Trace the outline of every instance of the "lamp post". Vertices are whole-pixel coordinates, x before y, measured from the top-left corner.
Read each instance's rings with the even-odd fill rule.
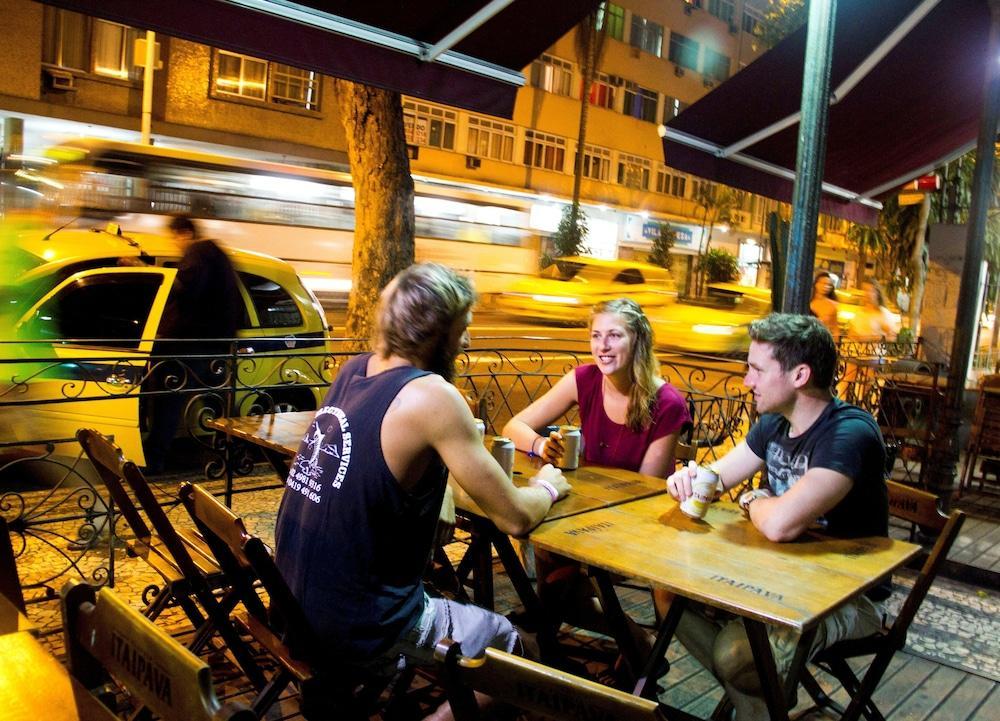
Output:
[[[141,118],[141,143],[148,145],[152,144],[151,133],[151,123],[153,96],[154,74],[157,54],[156,41],[156,35],[154,31],[146,30],[145,43],[142,103]]]

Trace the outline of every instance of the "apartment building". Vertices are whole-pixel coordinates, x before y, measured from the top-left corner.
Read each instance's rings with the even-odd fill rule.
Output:
[[[575,29],[560,39],[525,70],[527,85],[519,92],[513,119],[494,118],[404,97],[404,118],[413,174],[482,187],[508,189],[534,199],[531,224],[542,238],[556,227],[561,206],[571,197],[576,153],[583,152],[582,200],[589,218],[591,252],[606,257],[636,256],[647,252],[661,222],[677,230],[676,255],[695,256],[710,232],[712,246],[725,248],[745,262],[747,282],[765,283],[767,278],[756,273],[757,261],[766,261],[766,215],[777,203],[740,192],[726,222],[709,223],[714,213],[701,202],[703,181],[666,166],[657,128],[756,57],[751,34],[760,17],[754,0],[624,0],[606,4],[602,18],[607,36],[589,98],[583,98]],[[158,66],[154,78],[152,130],[160,144],[209,144],[219,151],[346,168],[345,140],[330,79],[311,71],[158,34]],[[66,132],[138,140],[142,95],[141,42],[145,31],[24,0],[0,0],[0,29],[6,45],[0,55],[0,120],[4,125],[4,155],[38,147]],[[818,261],[843,274],[846,258],[842,223],[825,217]],[[586,142],[578,144],[580,110],[584,99],[589,103]],[[675,264],[681,276],[690,264]]]

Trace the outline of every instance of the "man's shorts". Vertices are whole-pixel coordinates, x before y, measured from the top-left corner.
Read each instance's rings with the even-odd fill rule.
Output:
[[[863,638],[876,633],[883,628],[886,616],[884,605],[862,596],[828,615],[818,627],[809,657],[818,651],[828,647],[841,640]],[[788,672],[794,657],[801,635],[786,627],[777,627],[769,625],[767,629],[778,672],[783,676]]]
[[[422,665],[434,664],[434,651],[436,644],[447,637],[461,644],[462,655],[473,657],[482,655],[487,647],[496,648],[511,653],[521,653],[521,643],[518,633],[505,617],[472,604],[465,604],[438,597],[431,597],[425,594],[422,615],[412,629],[401,637],[386,653],[382,658],[397,659],[403,656],[405,661]]]

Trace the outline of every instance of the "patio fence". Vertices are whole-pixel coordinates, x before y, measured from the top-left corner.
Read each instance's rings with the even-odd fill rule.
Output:
[[[364,345],[351,339],[330,338],[296,349],[297,339],[232,339],[228,355],[139,356],[127,350],[113,354],[86,350],[109,344],[96,339],[16,343],[0,341],[0,513],[9,525],[16,555],[45,553],[47,561],[31,563],[40,575],[25,579],[25,587],[50,594],[68,572],[94,583],[114,583],[114,517],[109,521],[106,493],[73,437],[77,426],[100,426],[96,418],[122,418],[122,433],[137,437],[158,397],[181,394],[187,400],[180,433],[196,444],[204,458],[203,478],[223,482],[226,495],[277,485],[272,476],[251,475],[261,459],[256,448],[237,442],[228,449],[226,436],[209,431],[204,423],[211,418],[317,408],[336,371]],[[844,346],[838,371],[838,394],[876,414],[888,440],[899,445],[896,476],[919,485],[927,449],[935,437],[935,410],[942,399],[942,368],[918,360],[919,346],[898,347],[881,344]],[[489,347],[471,349],[457,358],[455,382],[491,434],[498,434],[512,415],[552,387],[567,371],[590,360],[589,352],[576,348],[536,350],[538,342],[490,337]],[[739,360],[672,354],[660,356],[662,375],[688,399],[694,424],[680,439],[694,446],[700,463],[718,458],[742,439],[755,415],[751,395],[743,385],[744,365]],[[165,505],[176,507],[174,479],[153,477],[151,484]],[[562,422],[577,422],[574,409]],[[219,339],[204,341],[217,350]]]

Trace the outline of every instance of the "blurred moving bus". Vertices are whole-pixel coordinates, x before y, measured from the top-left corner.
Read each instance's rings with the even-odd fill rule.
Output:
[[[187,213],[201,220],[205,235],[232,247],[263,252],[289,261],[309,288],[325,302],[345,299],[350,288],[354,221],[354,195],[350,173],[100,139],[78,139],[50,149],[48,166],[20,173],[25,180],[38,180],[47,197],[67,211],[104,220],[112,216],[132,231],[160,232],[166,223],[164,214]],[[540,239],[529,227],[531,197],[415,176],[415,258],[440,262],[473,276],[478,292],[488,294],[502,291],[513,280],[537,272]]]

